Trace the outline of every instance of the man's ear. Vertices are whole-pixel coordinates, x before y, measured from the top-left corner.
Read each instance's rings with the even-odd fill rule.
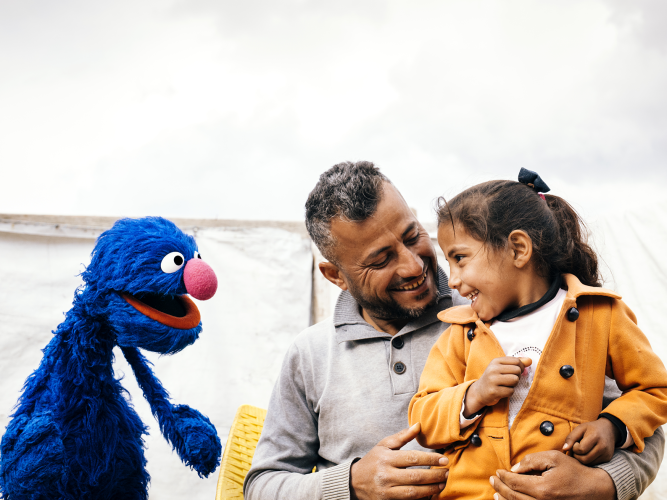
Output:
[[[323,276],[329,281],[343,290],[347,290],[348,288],[346,283],[341,272],[338,267],[334,264],[328,261],[324,261],[319,263],[318,267]]]
[[[533,247],[532,240],[526,232],[522,230],[513,230],[508,237],[510,248],[513,252],[513,260],[515,267],[522,268],[526,266],[532,257]]]

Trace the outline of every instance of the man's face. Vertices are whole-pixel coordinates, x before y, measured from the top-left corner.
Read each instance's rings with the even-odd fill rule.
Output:
[[[337,258],[337,267],[341,272],[344,285],[363,309],[373,317],[384,320],[410,319],[420,316],[427,307],[435,303],[437,296],[435,277],[437,261],[434,249],[428,234],[418,221],[400,194],[393,185],[385,182],[382,196],[375,214],[364,222],[351,222],[335,219],[331,223],[331,232],[336,241],[334,252]]]

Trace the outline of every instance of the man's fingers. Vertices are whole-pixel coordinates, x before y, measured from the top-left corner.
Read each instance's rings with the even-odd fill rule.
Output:
[[[419,434],[421,427],[419,421],[410,427],[392,435],[386,437],[379,442],[378,446],[386,447],[393,450],[397,450],[404,446],[415,438]]]
[[[497,499],[495,495],[494,498],[496,500],[536,500],[532,497],[512,490],[497,476],[494,476],[489,479],[491,483],[497,494]],[[528,476],[531,477],[537,477],[535,476]]]
[[[397,486],[389,489],[385,497],[386,498],[401,500],[419,500],[436,495],[442,491],[446,485],[443,483],[424,486]]]
[[[504,497],[508,500],[524,500],[533,499],[536,494],[540,489],[540,482],[544,480],[539,476],[518,474],[502,470],[498,470],[494,479],[494,488]],[[525,493],[517,493],[520,491]]]
[[[567,450],[571,449],[574,445],[580,441],[583,436],[585,432],[585,427],[580,425],[571,431],[566,438],[562,450]]]
[[[543,472],[555,466],[555,462],[561,457],[563,456],[562,453],[555,451],[549,451],[526,455],[520,463],[516,464],[511,468],[511,472],[518,474],[524,474],[528,472]],[[503,478],[501,475],[501,481]]]
[[[444,466],[448,465],[448,459],[442,455],[437,453],[414,450],[398,450],[400,451],[395,451],[388,457],[388,462],[392,467],[400,468],[418,466]]]
[[[436,468],[434,469],[399,469],[395,471],[392,477],[392,483],[398,486],[431,485],[445,483],[447,479],[449,470],[442,468]]]

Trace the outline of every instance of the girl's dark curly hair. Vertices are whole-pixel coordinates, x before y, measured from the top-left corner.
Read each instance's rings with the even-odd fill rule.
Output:
[[[588,243],[588,231],[583,221],[570,204],[560,197],[546,194],[544,201],[533,188],[518,182],[506,180],[497,180],[483,183],[467,189],[449,201],[439,197],[437,209],[438,224],[452,224],[454,231],[461,227],[474,238],[497,250],[507,247],[509,234],[515,230],[523,230],[530,236],[533,246],[533,259],[538,273],[551,281],[560,274],[572,273],[585,285],[600,287],[601,281],[597,255]]]

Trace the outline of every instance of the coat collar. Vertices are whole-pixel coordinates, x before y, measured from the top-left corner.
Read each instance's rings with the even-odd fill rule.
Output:
[[[577,277],[571,274],[564,274],[563,278],[567,294],[566,299],[571,299],[574,303],[579,296],[603,296],[621,300],[621,296],[611,290],[599,287],[593,287],[582,284]],[[458,324],[468,324],[477,322],[478,317],[470,305],[463,305],[441,311],[437,316],[443,323]]]

